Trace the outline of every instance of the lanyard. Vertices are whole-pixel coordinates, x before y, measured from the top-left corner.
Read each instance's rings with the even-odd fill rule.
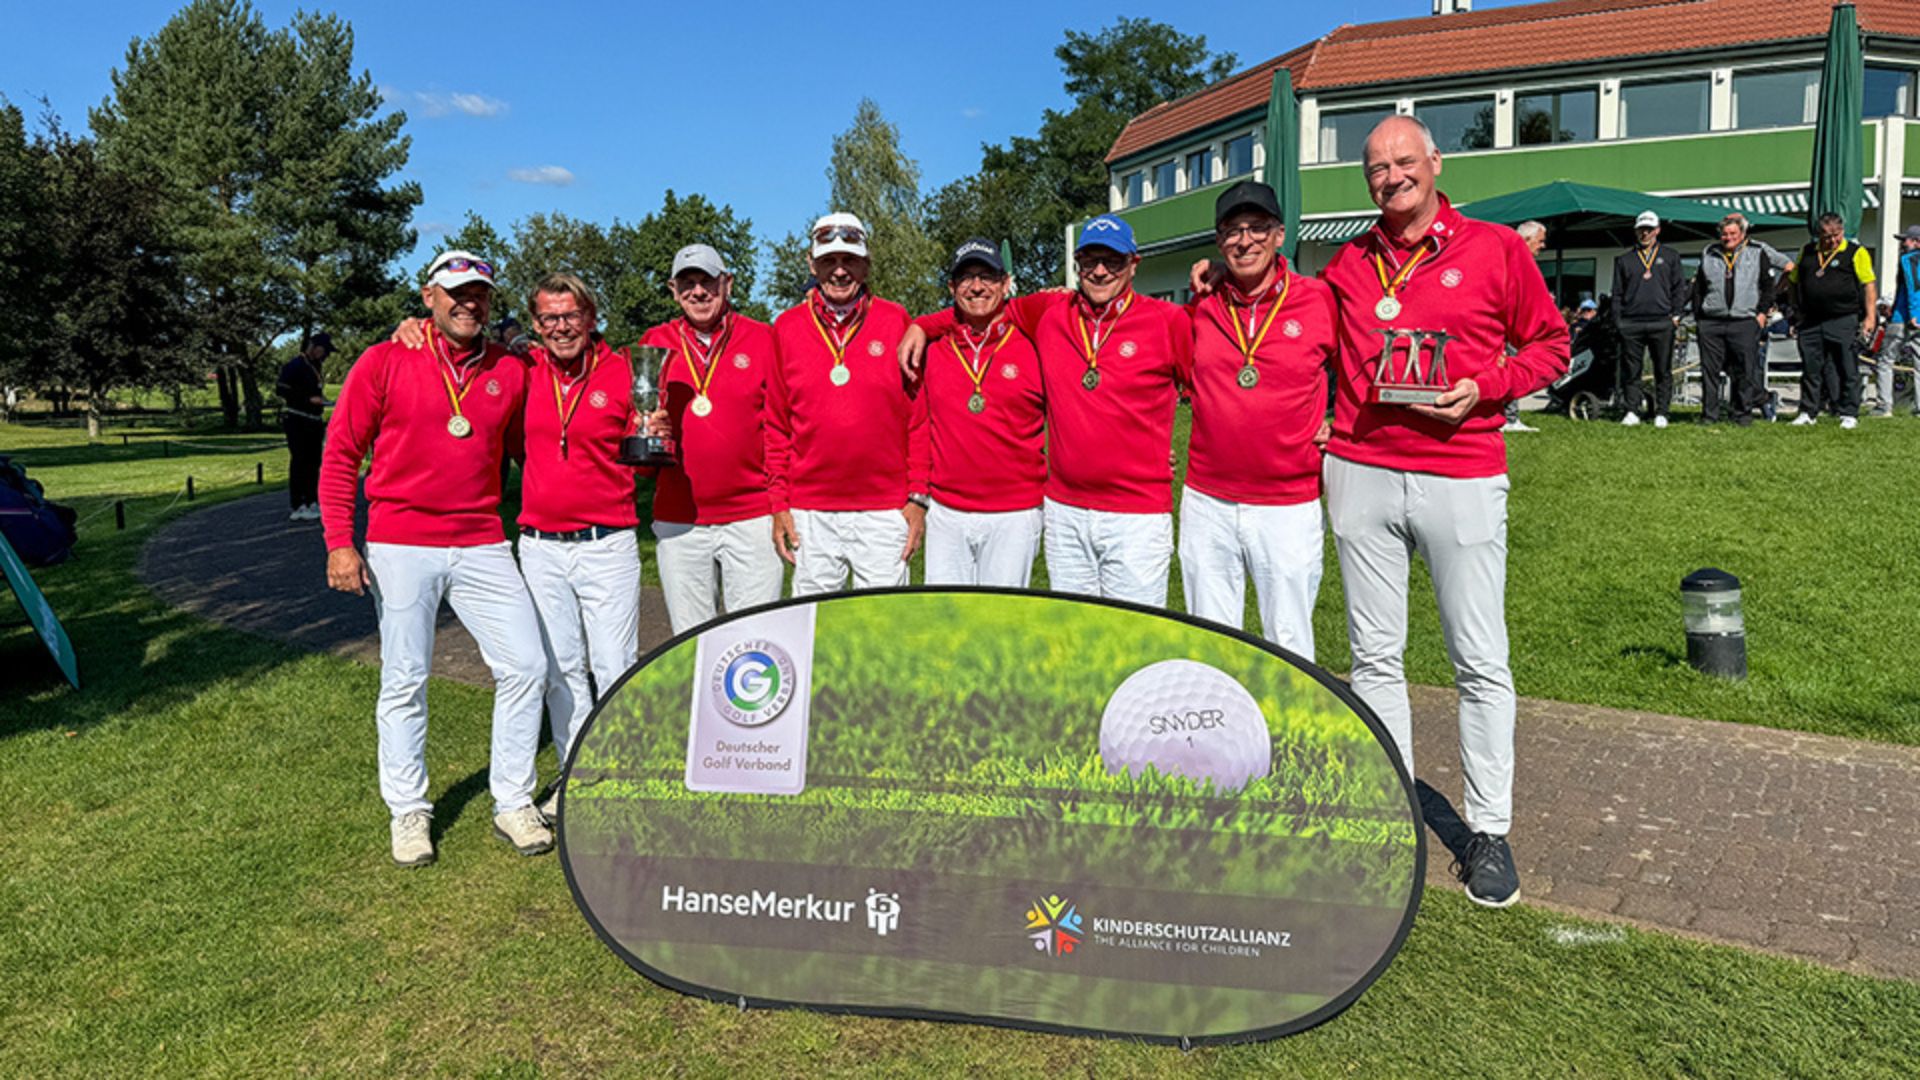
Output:
[[[549,353],[548,359],[560,425],[559,448],[563,458],[568,455],[568,428],[582,398],[586,396],[584,392],[574,394],[570,405],[566,402],[567,390],[583,388],[583,384],[589,383],[601,357],[591,341],[588,347],[593,350],[593,355],[580,378],[571,381],[566,391],[562,389],[558,365]]]
[[[717,332],[711,336],[700,363],[695,360],[695,339],[688,336],[686,324],[681,325],[679,332],[683,356],[698,397],[706,397],[717,367],[713,359],[716,353],[723,351],[725,342],[730,332],[730,318],[723,314],[721,324]],[[701,372],[701,363],[705,364],[705,376]]]
[[[477,382],[467,377],[475,360],[484,353],[484,346],[474,354],[474,358],[456,367],[447,351],[443,347],[435,327],[429,319],[426,328],[427,343],[433,355],[449,399],[453,417],[463,419],[462,406],[464,399]],[[459,384],[457,392],[455,375]]]
[[[1647,273],[1651,274],[1651,269],[1658,256],[1658,246],[1654,245],[1644,250],[1644,254],[1640,250],[1636,250],[1636,255]]]
[[[984,333],[980,342],[976,345],[968,328],[963,324],[957,327],[959,333],[948,338],[951,349],[966,371],[972,383],[976,394],[984,394],[983,380],[993,358],[1009,339],[1014,329],[1010,326],[1002,333],[998,342],[993,344],[992,350],[983,361],[981,354],[991,340],[994,328],[991,324]],[[963,336],[967,339],[967,346],[973,357],[971,362],[961,353],[957,338]]]
[[[1081,315],[1079,301],[1075,302],[1075,320],[1086,363],[1090,371],[1097,371],[1097,353],[1104,341],[1111,336],[1112,327],[1102,329],[1110,314],[1115,325],[1130,307],[1134,295],[1130,290],[1125,297],[1108,305],[1106,310],[1097,316],[1090,336],[1085,318]]]
[[[833,357],[835,369],[844,367],[844,356],[847,348],[858,335],[863,326],[866,313],[866,301],[864,296],[859,303],[845,333],[841,334],[838,327],[831,331],[821,320],[814,304],[809,301],[807,308],[817,331]]]
[[[1823,275],[1829,265],[1839,257],[1846,249],[1846,245],[1844,241],[1831,253],[1833,254],[1822,257],[1816,247],[1816,256],[1818,260],[1818,266],[1817,275]]]
[[[1229,321],[1234,331],[1237,346],[1243,357],[1243,367],[1251,368],[1254,364],[1254,356],[1270,330],[1290,291],[1291,275],[1286,273],[1278,287],[1278,294],[1265,320],[1250,344],[1233,312],[1231,299],[1228,305]],[[1252,332],[1257,310],[1257,299],[1249,303],[1248,332]]]
[[[1437,245],[1429,243],[1431,238],[1424,238],[1411,257],[1389,278],[1385,263],[1377,250],[1372,257],[1380,284],[1386,297],[1395,298],[1397,292],[1411,276],[1416,266],[1431,252],[1437,249]]]
[[[1745,247],[1745,240],[1741,244],[1730,250],[1723,248],[1720,258],[1725,264],[1728,276],[1732,276],[1737,262]]]

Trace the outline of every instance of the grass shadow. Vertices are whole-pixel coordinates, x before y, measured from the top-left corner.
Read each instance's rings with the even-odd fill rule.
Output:
[[[1448,799],[1423,780],[1416,780],[1416,793],[1425,823],[1446,850],[1457,860],[1464,859],[1467,846],[1473,835],[1471,830]]]
[[[1684,655],[1670,647],[1647,645],[1630,645],[1619,649],[1617,655],[1623,659],[1634,660],[1651,660],[1659,666],[1666,668],[1675,669],[1686,666]]]

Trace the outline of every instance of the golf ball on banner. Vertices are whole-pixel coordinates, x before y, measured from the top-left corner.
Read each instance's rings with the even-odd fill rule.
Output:
[[[1184,658],[1156,662],[1134,672],[1114,691],[1103,712],[1100,730],[1100,755],[1109,774],[1140,773],[1148,766],[1197,781],[1211,781],[1217,791],[1234,791],[1271,770],[1272,742],[1266,719],[1256,700],[1237,680],[1217,668]]]

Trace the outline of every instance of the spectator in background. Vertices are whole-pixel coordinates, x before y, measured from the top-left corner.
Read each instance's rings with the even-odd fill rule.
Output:
[[[1655,428],[1667,428],[1672,392],[1672,361],[1675,335],[1687,298],[1687,282],[1678,251],[1659,242],[1660,220],[1653,211],[1641,212],[1635,223],[1636,247],[1615,258],[1611,294],[1615,329],[1618,333],[1620,369],[1626,412],[1621,424],[1634,427],[1641,422],[1642,394],[1640,383],[1644,358],[1651,355],[1654,380],[1652,416]]]
[[[1528,251],[1537,261],[1546,244],[1547,238],[1547,228],[1538,220],[1530,220],[1520,224],[1515,230],[1525,243]],[[1521,421],[1518,399],[1509,402],[1506,408],[1503,432],[1512,433],[1531,432],[1539,430]]]
[[[1730,379],[1729,401],[1725,404],[1737,425],[1751,426],[1754,410],[1765,396],[1764,369],[1761,365],[1760,334],[1773,299],[1776,274],[1793,270],[1794,262],[1768,244],[1748,239],[1749,224],[1742,213],[1727,214],[1720,222],[1720,238],[1706,246],[1692,288],[1692,302],[1696,316],[1702,368],[1702,423],[1718,423],[1723,411],[1721,379]]]
[[[282,400],[282,424],[289,450],[289,521],[318,521],[320,517],[318,501],[318,481],[322,446],[325,434],[324,409],[329,404],[324,396],[322,365],[333,349],[330,335],[320,332],[305,336],[299,351],[282,367],[275,390]]]
[[[1875,367],[1881,404],[1875,415],[1891,416],[1894,397],[1892,365],[1896,362],[1911,369],[1920,368],[1920,225],[1909,225],[1901,236],[1901,252],[1896,263],[1895,283],[1880,360]],[[1920,416],[1920,371],[1912,371],[1909,376],[1914,396],[1914,414]]]
[[[1876,321],[1877,287],[1871,257],[1864,247],[1846,238],[1844,221],[1831,211],[1818,217],[1818,237],[1803,247],[1798,264],[1788,275],[1799,314],[1798,341],[1802,363],[1801,400],[1794,426],[1812,425],[1828,405],[1839,414],[1842,430],[1855,429],[1861,394],[1858,358],[1865,344],[1872,340]],[[1837,389],[1831,376],[1837,374]]]

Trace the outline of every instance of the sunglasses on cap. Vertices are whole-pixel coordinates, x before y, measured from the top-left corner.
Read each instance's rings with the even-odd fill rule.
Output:
[[[484,261],[464,258],[452,258],[436,266],[431,273],[437,274],[443,271],[449,271],[455,273],[462,273],[470,270],[478,273],[491,280],[494,274],[494,269],[490,263]]]
[[[812,234],[813,243],[819,245],[839,241],[843,241],[855,244],[865,244],[867,237],[865,231],[857,227],[846,225],[830,225],[815,229]]]

